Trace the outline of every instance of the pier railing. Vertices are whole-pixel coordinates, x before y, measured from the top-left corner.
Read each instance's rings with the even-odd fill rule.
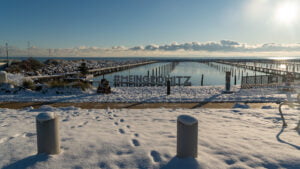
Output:
[[[256,72],[260,72],[268,74],[275,75],[284,76],[290,73],[292,73],[296,79],[300,79],[300,73],[292,71],[284,70],[273,68],[262,67],[254,65],[246,65],[245,63],[235,62],[217,61],[216,63],[224,64],[228,65],[245,69],[251,70]]]
[[[147,62],[143,62],[132,64],[122,65],[118,66],[101,68],[88,70],[89,74],[93,74],[95,76],[116,72],[132,68],[144,65],[156,63],[156,61],[145,61]],[[25,78],[29,78],[35,81],[43,81],[56,80],[64,78],[69,78],[78,76],[81,73],[78,71],[76,72],[70,72],[62,74],[55,75],[51,75],[33,76],[29,76]]]
[[[289,79],[287,76],[271,75],[262,75],[260,76],[243,76],[241,82],[241,88],[244,89],[262,87],[274,87],[282,85],[290,84],[291,83],[295,81],[293,79]]]

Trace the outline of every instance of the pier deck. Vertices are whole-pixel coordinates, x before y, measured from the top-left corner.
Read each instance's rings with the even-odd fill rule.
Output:
[[[88,70],[89,73],[95,75],[93,76],[98,76],[106,74],[120,71],[133,68],[136,67],[145,65],[150,64],[156,63],[158,61],[146,61],[148,62],[143,62],[134,64],[130,64],[118,66],[109,67],[94,69]],[[52,75],[36,76],[27,76],[27,78],[29,78],[35,81],[39,81],[52,80],[64,78],[76,76],[80,74],[80,72],[70,72],[68,73],[60,74],[56,75]]]
[[[296,79],[300,79],[300,74],[299,72],[284,70],[277,69],[271,68],[262,67],[253,65],[247,65],[242,63],[232,62],[220,61],[215,62],[217,63],[224,64],[237,67],[246,69],[250,70],[264,73],[268,74],[284,76],[290,73],[294,74],[294,75]]]

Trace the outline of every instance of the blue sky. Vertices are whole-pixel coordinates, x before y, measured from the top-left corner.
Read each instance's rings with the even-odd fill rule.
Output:
[[[114,46],[121,46],[132,47],[142,45],[156,44],[161,45],[176,42],[180,44],[192,42],[202,42],[228,40],[255,45],[256,44],[272,43],[285,44],[294,44],[300,42],[300,17],[294,18],[293,23],[284,23],[274,19],[276,13],[276,9],[284,0],[187,0],[183,1],[159,0],[1,0],[0,11],[0,18],[1,22],[0,31],[0,43],[10,42],[9,44],[21,48],[27,48],[27,41],[40,48],[72,48],[80,46],[94,46],[106,48]]]

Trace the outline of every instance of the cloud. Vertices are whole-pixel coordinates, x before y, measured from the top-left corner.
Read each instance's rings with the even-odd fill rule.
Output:
[[[135,50],[152,51],[156,50],[165,51],[175,51],[179,50],[190,51],[199,51],[220,52],[261,52],[282,51],[300,51],[300,44],[281,44],[269,43],[263,44],[249,45],[244,43],[240,43],[235,41],[227,40],[222,40],[219,42],[205,42],[203,43],[199,42],[195,42],[183,43],[181,44],[175,43],[163,45],[156,45],[154,44],[145,46],[145,47],[138,46],[130,48],[129,50]]]
[[[135,51],[141,50],[144,50],[144,47],[142,46],[136,46],[129,49]]]
[[[103,48],[95,46],[90,47],[88,46],[82,46],[71,48],[62,48],[50,49],[50,56],[61,57],[76,57],[121,56],[181,56],[185,55],[202,56],[268,56],[285,56],[283,55],[291,56],[300,56],[300,43],[290,44],[280,44],[274,43],[256,44],[252,45],[238,42],[230,40],[220,40],[222,41],[200,42],[192,42],[182,43],[172,42],[174,43],[160,45],[156,44],[152,44],[144,46],[136,46],[130,47],[120,46],[116,46],[109,48]],[[28,49],[21,49],[17,47],[13,46],[9,46],[9,56],[28,56]],[[30,56],[49,56],[49,49],[41,48],[37,47],[33,47],[29,49]],[[4,56],[5,47],[0,45],[0,55]]]

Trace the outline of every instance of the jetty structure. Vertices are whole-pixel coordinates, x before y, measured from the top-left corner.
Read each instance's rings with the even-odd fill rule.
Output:
[[[249,65],[244,62],[236,62],[220,61],[216,61],[216,63],[228,65],[240,68],[251,70],[256,72],[260,72],[272,75],[276,75],[283,76],[287,75],[288,73],[292,73],[295,77],[296,79],[300,79],[300,72],[296,71],[296,67],[298,71],[298,65],[293,65],[292,71],[291,69],[290,71],[287,65],[285,70],[279,69],[274,66],[272,67],[271,63],[270,65],[265,67],[260,66],[256,66],[258,65],[256,64],[261,62],[252,62],[254,63],[253,65]],[[265,62],[262,63],[266,64]]]
[[[138,63],[124,65],[101,68],[93,69],[88,70],[88,74],[95,75],[93,76],[98,76],[107,74],[124,70],[130,69],[136,67],[145,65],[150,64],[157,63],[157,61],[146,61]],[[53,80],[57,80],[67,78],[78,77],[80,74],[80,72],[76,72],[70,72],[62,74],[52,75],[33,76],[29,76],[25,77],[28,78],[34,81],[40,81],[38,82]]]

